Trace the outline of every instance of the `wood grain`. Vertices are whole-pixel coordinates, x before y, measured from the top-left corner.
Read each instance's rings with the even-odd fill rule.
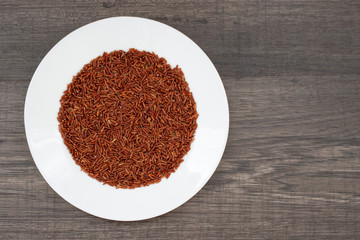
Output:
[[[40,1],[1,0],[0,5],[0,202],[0,239],[240,239],[360,239],[360,2],[356,0],[277,0],[259,1],[255,0],[143,1]],[[141,222],[113,222],[91,216],[73,207],[54,192],[40,175],[31,157],[24,134],[23,109],[26,91],[33,73],[43,57],[60,39],[78,27],[99,19],[123,15],[146,17],[169,24],[192,38],[208,55],[219,71],[227,92],[231,118],[228,144],[220,165],[208,184],[192,199],[177,209],[163,216]]]

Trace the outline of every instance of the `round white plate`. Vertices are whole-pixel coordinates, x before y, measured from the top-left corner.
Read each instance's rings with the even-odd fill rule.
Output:
[[[26,98],[24,115],[27,140],[33,158],[41,174],[51,187],[63,198],[76,207],[90,214],[103,218],[114,220],[129,221],[146,219],[158,216],[177,208],[196,194],[206,183],[212,175],[220,162],[227,140],[229,125],[229,114],[227,98],[221,79],[214,66],[204,52],[188,37],[171,27],[155,21],[141,18],[129,17],[116,17],[93,22],[74,31],[58,42],[44,58],[36,70],[29,86]],[[195,99],[199,116],[197,121],[198,127],[191,148],[180,167],[167,179],[163,179],[160,183],[130,190],[120,189],[105,185],[90,177],[76,165],[69,152],[64,144],[58,129],[57,115],[60,105],[59,101],[67,85],[84,65],[104,52],[109,52],[115,50],[126,50],[133,48],[154,52],[160,56],[165,58],[172,67],[179,65],[182,69]]]

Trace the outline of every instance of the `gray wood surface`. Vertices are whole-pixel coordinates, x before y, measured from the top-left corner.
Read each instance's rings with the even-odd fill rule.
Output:
[[[360,0],[273,0],[191,1],[185,0],[169,1],[36,1],[0,0],[0,214],[0,239],[252,239],[360,239]],[[54,192],[42,178],[31,157],[24,134],[23,109],[27,87],[36,68],[47,52],[63,37],[77,28],[98,19],[122,15],[139,16],[161,21],[180,30],[194,40],[208,55],[219,71],[228,95],[231,119],[228,143],[220,165],[210,181],[196,196],[179,208],[163,216],[141,222],[114,222],[91,216],[73,207]]]

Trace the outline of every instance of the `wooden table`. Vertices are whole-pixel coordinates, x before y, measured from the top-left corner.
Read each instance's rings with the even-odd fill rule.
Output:
[[[276,0],[266,1],[244,0],[220,1],[106,1],[40,1],[0,0],[0,217],[0,239],[238,239],[360,239],[360,2],[356,0]],[[27,87],[36,68],[47,52],[63,37],[79,27],[98,19],[123,15],[140,16],[160,21],[176,28],[194,40],[208,55],[219,71],[227,92],[231,119],[228,143],[220,165],[210,181],[196,196],[179,208],[163,216],[141,222],[117,222],[104,220],[87,214],[73,207],[54,192],[42,178],[31,157],[24,134],[23,109]]]

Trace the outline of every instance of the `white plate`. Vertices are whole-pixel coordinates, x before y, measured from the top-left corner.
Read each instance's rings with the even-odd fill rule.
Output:
[[[229,114],[226,94],[221,80],[213,64],[202,50],[190,39],[180,32],[164,24],[151,20],[132,17],[116,17],[97,21],[82,27],[69,34],[53,47],[39,65],[32,79],[28,89],[25,105],[25,125],[27,140],[34,160],[43,177],[54,190],[67,201],[76,207],[90,214],[106,219],[128,221],[147,219],[166,213],[180,206],[196,194],[206,183],[212,175],[220,162],[227,140],[229,125]],[[195,99],[199,116],[197,121],[198,127],[191,148],[180,167],[167,179],[163,179],[160,183],[131,190],[119,189],[103,184],[91,178],[76,165],[64,144],[58,129],[57,115],[60,105],[59,101],[67,85],[82,67],[91,60],[106,51],[121,50],[126,50],[133,48],[154,52],[160,56],[165,58],[172,67],[179,65],[182,69]]]

